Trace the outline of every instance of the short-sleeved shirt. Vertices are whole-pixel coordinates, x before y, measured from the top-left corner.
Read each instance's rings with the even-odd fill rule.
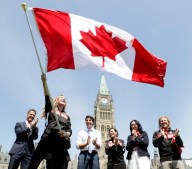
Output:
[[[92,143],[93,139],[96,139],[97,137],[97,144],[101,146],[102,142],[101,144],[101,132],[93,128],[89,129],[86,129],[82,130],[78,133],[78,137],[76,142],[76,146],[78,150],[79,149],[82,151],[87,151],[88,149],[88,145],[82,149],[79,148],[79,144],[83,144],[87,142],[88,136],[92,137],[91,138],[91,142],[90,140],[91,147],[92,145],[93,147],[92,149],[96,151],[98,150]]]

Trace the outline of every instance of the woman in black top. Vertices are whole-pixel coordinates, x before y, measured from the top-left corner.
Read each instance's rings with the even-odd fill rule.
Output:
[[[182,149],[184,146],[183,147],[183,142],[180,136],[179,131],[178,129],[174,130],[171,129],[170,119],[166,116],[161,116],[159,119],[159,130],[153,133],[153,143],[154,147],[158,147],[160,158],[160,167],[163,169],[176,168],[180,169],[184,169],[185,167],[181,157]]]
[[[46,79],[45,75],[42,75],[42,80],[44,89],[45,97],[45,115],[47,119],[48,117],[48,122],[40,141],[37,147],[30,163],[29,169],[37,169],[42,160],[46,158],[48,154],[50,155],[51,153],[51,162],[52,168],[57,169],[67,169],[70,158],[68,151],[71,145],[70,146],[70,141],[69,137],[70,137],[72,133],[71,126],[70,117],[66,114],[65,109],[66,105],[66,101],[64,96],[59,96],[54,99],[53,102],[56,112],[61,129],[61,131],[59,131],[59,129],[57,125],[55,117],[46,88]],[[50,166],[47,167],[51,168]]]
[[[144,131],[143,130],[141,124],[136,120],[132,120],[130,123],[130,129],[131,135],[128,136],[127,142],[126,149],[128,152],[127,158],[128,160],[128,168],[131,169],[150,169],[150,165],[149,154],[147,149],[149,142],[148,136],[146,132]]]
[[[118,132],[115,128],[111,128],[110,127],[109,132],[110,139],[105,142],[105,151],[108,156],[108,169],[126,169],[126,165],[124,160],[124,156],[125,148],[124,140],[120,139],[118,139]]]

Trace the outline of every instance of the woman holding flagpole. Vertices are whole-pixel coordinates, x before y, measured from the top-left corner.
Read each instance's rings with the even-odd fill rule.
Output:
[[[68,114],[65,111],[66,104],[66,100],[64,96],[61,95],[57,97],[53,100],[53,109],[51,103],[52,99],[49,98],[47,89],[46,84],[46,78],[45,74],[42,74],[42,79],[45,97],[45,116],[48,120],[46,127],[39,143],[37,147],[31,160],[31,162],[29,166],[29,169],[37,169],[42,160],[46,158],[48,154],[51,154],[51,165],[53,166],[47,166],[48,168],[59,169],[67,169],[68,165],[68,161],[70,161],[70,157],[68,151],[68,150],[71,146],[70,141],[70,137],[72,133],[71,126],[70,118]],[[57,125],[58,121],[60,126]]]

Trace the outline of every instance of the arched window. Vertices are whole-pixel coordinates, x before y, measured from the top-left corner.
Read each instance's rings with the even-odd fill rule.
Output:
[[[104,125],[101,126],[101,131],[104,132]]]
[[[102,119],[102,112],[100,112],[100,119]]]
[[[107,132],[109,132],[110,126],[108,124],[107,128]]]
[[[108,112],[108,118],[110,121],[111,117],[110,112]]]
[[[5,157],[4,162],[7,162],[7,157]]]

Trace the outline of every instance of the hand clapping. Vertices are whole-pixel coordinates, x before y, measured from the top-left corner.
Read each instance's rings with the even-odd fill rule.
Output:
[[[179,130],[176,128],[174,135],[176,137],[180,136],[179,135]]]
[[[89,145],[90,144],[91,138],[92,137],[88,136],[87,141],[87,145]]]
[[[31,128],[35,128],[37,123],[38,123],[38,118],[35,118],[30,124]]]
[[[93,139],[92,143],[95,147],[97,140],[97,138],[96,138],[94,139]]]
[[[117,146],[118,144],[118,137],[115,137],[114,140],[114,145]]]
[[[165,134],[165,133],[164,129],[160,129],[161,135],[163,137],[167,136]]]
[[[137,134],[136,130],[132,130],[132,135],[135,137],[133,138],[137,137],[138,134]]]

